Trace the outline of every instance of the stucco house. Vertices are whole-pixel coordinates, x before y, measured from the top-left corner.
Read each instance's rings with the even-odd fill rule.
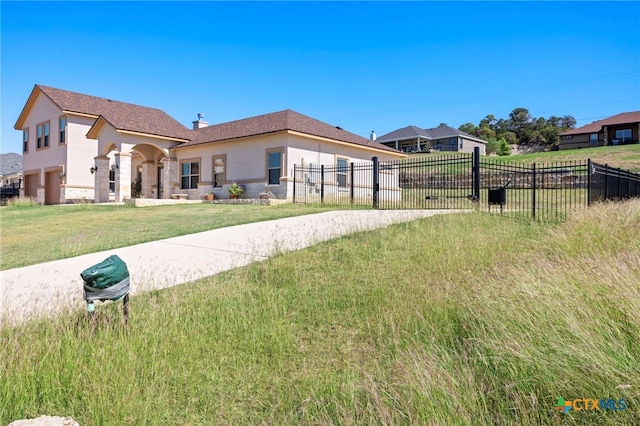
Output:
[[[145,198],[171,198],[177,194],[196,200],[211,191],[219,198],[228,198],[228,185],[235,181],[247,187],[246,197],[256,197],[266,189],[278,198],[290,199],[293,191],[292,165],[305,163],[332,164],[345,161],[353,162],[368,161],[375,155],[382,161],[402,158],[406,155],[394,149],[291,110],[282,111],[210,126],[199,116],[190,130],[161,110],[44,86],[35,85],[14,127],[23,133],[24,195],[35,197],[42,204],[67,203],[80,198],[97,202],[120,201],[132,197],[132,188]]]
[[[422,152],[432,150],[454,152],[459,152],[472,153],[475,146],[480,148],[481,155],[486,154],[486,141],[459,130],[443,124],[434,128],[424,129],[413,125],[402,128],[383,135],[377,138],[376,141],[389,147],[405,152]]]
[[[620,145],[634,143],[638,143],[640,131],[640,111],[635,111],[618,114],[592,123],[584,126],[561,133],[559,147],[561,150],[613,145]]]

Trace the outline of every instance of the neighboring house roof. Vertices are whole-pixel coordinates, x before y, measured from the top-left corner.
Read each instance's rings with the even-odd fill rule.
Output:
[[[441,125],[435,128],[426,129],[427,134],[433,139],[440,139],[452,137],[457,136],[462,136],[468,139],[471,139],[487,143],[485,141],[469,134],[465,132],[451,127],[446,125]]]
[[[36,85],[31,94],[14,127],[17,131],[21,129],[31,108],[40,94],[46,96],[65,113],[83,115],[97,118],[101,116],[118,130],[165,137],[182,140],[190,139],[190,130],[161,110],[78,93],[40,85]]]
[[[378,137],[376,141],[381,143],[386,142],[414,139],[420,137],[429,138],[427,131],[423,129],[416,126],[409,126],[402,128]]]
[[[441,139],[452,137],[457,137],[461,136],[468,139],[483,143],[486,143],[486,141],[459,130],[443,124],[435,128],[423,129],[416,126],[408,126],[383,135],[375,140],[382,143],[416,139],[418,137],[432,140]]]
[[[394,153],[399,153],[399,151],[368,139],[288,109],[286,110],[272,113],[239,120],[206,127],[192,131],[192,141],[181,145],[177,148],[186,147],[206,143],[222,141],[283,131],[294,131],[311,135],[335,140]]]
[[[23,169],[23,159],[21,155],[14,153],[8,153],[6,154],[0,154],[0,175],[4,175],[3,176],[15,174],[21,172]]]
[[[595,121],[587,125],[561,133],[560,136],[592,133],[597,133],[601,131],[604,126],[626,124],[640,123],[640,111],[636,111],[632,112],[627,112],[618,114],[601,120]]]

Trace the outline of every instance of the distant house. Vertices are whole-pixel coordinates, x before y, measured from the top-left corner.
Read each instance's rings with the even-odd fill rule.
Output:
[[[23,133],[24,195],[34,197],[42,204],[67,203],[81,198],[97,202],[120,201],[131,197],[133,191],[146,198],[171,198],[178,195],[197,200],[211,191],[219,198],[228,198],[228,186],[234,181],[247,187],[246,197],[256,197],[266,189],[278,198],[290,199],[293,191],[293,178],[291,174],[294,164],[338,164],[368,160],[375,156],[382,160],[402,159],[406,155],[394,149],[290,110],[209,126],[200,115],[190,130],[161,110],[44,86],[35,85],[14,127]]]
[[[560,134],[559,150],[570,149],[638,143],[640,131],[640,111],[635,111],[618,114]]]
[[[387,146],[407,153],[414,152],[423,152],[432,150],[454,152],[462,152],[471,153],[476,146],[480,148],[480,152],[483,156],[486,151],[486,141],[454,128],[442,124],[435,128],[425,129],[415,126],[408,126],[383,135],[377,138],[376,141]]]
[[[0,154],[0,186],[4,187],[7,186],[14,186],[17,188],[21,186],[23,174],[22,156],[15,153],[8,153],[6,154]]]

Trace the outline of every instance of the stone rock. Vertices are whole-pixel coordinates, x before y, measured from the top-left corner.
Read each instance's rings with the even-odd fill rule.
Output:
[[[80,426],[73,418],[69,417],[49,416],[43,415],[37,418],[17,420],[10,423],[6,426]]]

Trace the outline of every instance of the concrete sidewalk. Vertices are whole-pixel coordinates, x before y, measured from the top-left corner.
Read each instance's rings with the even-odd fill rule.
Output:
[[[455,212],[451,210],[384,211],[376,210],[341,210],[316,214],[235,226],[116,249],[4,271],[0,272],[0,322],[16,324],[31,318],[54,315],[64,310],[81,308],[85,306],[83,298],[83,283],[80,274],[83,270],[105,259],[112,254],[118,255],[128,266],[131,279],[131,294],[171,287],[265,259],[277,253],[301,249],[324,241],[355,232],[385,227],[391,224],[414,220],[439,214]]]

